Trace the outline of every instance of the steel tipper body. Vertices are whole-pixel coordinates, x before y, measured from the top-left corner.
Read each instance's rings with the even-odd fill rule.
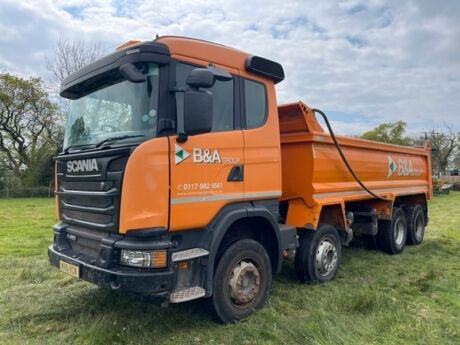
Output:
[[[61,86],[61,96],[71,100],[63,152],[56,159],[57,212],[60,222],[54,226],[54,243],[49,249],[50,262],[67,273],[108,288],[150,293],[175,303],[213,295],[218,316],[224,321],[233,321],[245,316],[265,302],[270,286],[272,273],[280,270],[283,253],[296,250],[296,228],[278,222],[278,199],[281,195],[281,163],[277,111],[274,84],[284,78],[280,64],[227,47],[205,41],[176,37],[163,37],[151,42],[132,42],[66,78]],[[261,101],[260,105],[244,103],[243,89]],[[199,123],[197,119],[210,110],[213,116]],[[256,121],[249,121],[250,111],[258,112]],[[260,169],[270,172],[270,176],[260,179]],[[212,109],[203,108],[207,103]]]
[[[391,254],[399,253],[406,243],[421,244],[427,219],[426,201],[430,196],[430,165],[428,151],[374,143],[340,136],[336,145],[315,120],[311,109],[300,103],[277,107],[275,85],[284,79],[283,67],[275,62],[215,43],[180,37],[162,37],[150,42],[128,41],[111,54],[72,74],[63,81],[60,94],[71,101],[65,129],[64,151],[56,157],[56,211],[59,222],[53,227],[54,240],[48,251],[51,264],[74,276],[108,288],[148,293],[174,303],[210,296],[217,315],[222,322],[233,322],[242,319],[264,304],[271,286],[272,274],[281,271],[283,258],[293,257],[298,280],[324,282],[334,278],[340,265],[342,244],[347,244],[355,234],[365,236],[368,241]],[[352,168],[347,170],[337,154],[342,149]]]
[[[289,203],[286,223],[300,227],[317,228],[323,207],[334,205],[343,210],[339,218],[341,228],[346,228],[346,206],[367,205],[376,208],[378,219],[391,219],[393,203],[409,203],[416,198],[426,208],[426,200],[432,197],[432,184],[430,154],[430,146],[420,148],[399,146],[343,136],[336,137],[352,168],[366,187],[376,194],[388,200],[380,200],[371,195],[360,186],[346,167],[337,150],[329,133],[325,132],[318,122],[312,110],[303,103],[299,102],[280,106],[279,110],[281,139],[283,183],[283,199]]]

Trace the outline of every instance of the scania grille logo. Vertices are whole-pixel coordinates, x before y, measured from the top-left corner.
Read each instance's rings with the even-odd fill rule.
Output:
[[[67,164],[67,172],[70,173],[74,173],[93,172],[97,172],[99,171],[96,159],[86,159],[84,160],[78,160],[68,161]]]

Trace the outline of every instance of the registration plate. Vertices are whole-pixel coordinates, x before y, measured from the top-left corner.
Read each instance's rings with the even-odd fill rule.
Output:
[[[80,274],[79,267],[78,265],[74,265],[61,260],[60,263],[60,270],[72,276],[79,278]]]

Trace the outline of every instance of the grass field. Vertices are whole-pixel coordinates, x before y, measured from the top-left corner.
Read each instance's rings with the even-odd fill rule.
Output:
[[[295,282],[292,262],[286,262],[283,273],[275,278],[269,301],[265,307],[243,322],[232,325],[217,324],[206,303],[195,301],[162,309],[147,297],[114,293],[66,275],[48,264],[46,249],[51,240],[51,227],[54,222],[53,201],[48,199],[0,199],[0,344],[380,344],[460,344],[460,193],[452,193],[448,196],[437,197],[430,202],[430,223],[422,246],[406,247],[402,255],[392,256],[358,247],[344,248],[343,264],[335,281],[320,285],[303,285]]]

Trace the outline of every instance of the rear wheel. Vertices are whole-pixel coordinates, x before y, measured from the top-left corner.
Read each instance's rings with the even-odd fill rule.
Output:
[[[407,234],[407,226],[406,217],[404,211],[400,208],[395,208],[393,211],[392,221],[382,220],[379,221],[379,227],[376,240],[378,246],[381,250],[393,255],[401,252],[405,246]]]
[[[214,275],[213,292],[212,300],[215,311],[219,319],[224,323],[229,323],[241,320],[263,305],[267,299],[272,280],[271,264],[267,253],[263,246],[257,241],[250,239],[241,239],[229,246],[219,259]]]
[[[321,224],[316,231],[304,231],[300,237],[300,245],[297,251],[295,259],[295,268],[298,279],[302,282],[323,282],[332,280],[335,277],[341,262],[341,243],[339,235],[336,229],[332,226],[328,224]]]
[[[425,214],[422,205],[415,205],[413,206],[409,206],[405,209],[406,213],[407,221],[407,243],[409,244],[418,245],[422,243],[424,235],[425,229]]]

